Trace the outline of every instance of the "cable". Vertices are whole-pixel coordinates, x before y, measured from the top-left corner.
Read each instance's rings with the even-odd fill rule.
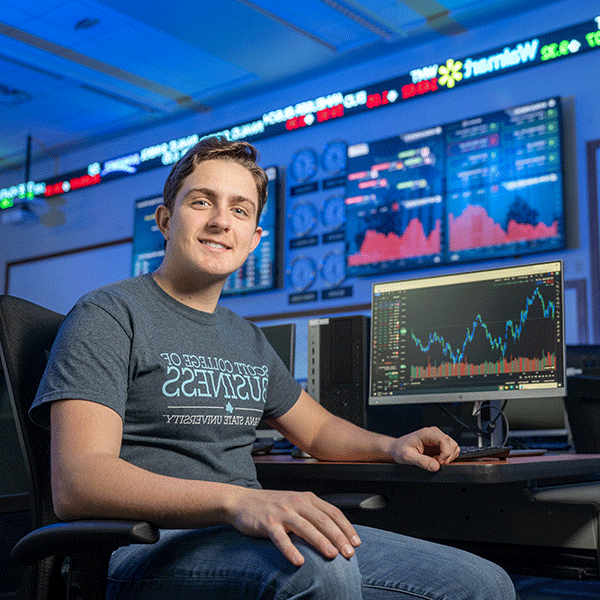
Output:
[[[503,441],[501,445],[504,446],[506,445],[509,438],[509,425],[508,420],[503,410],[504,406],[505,408],[506,400],[501,407],[503,408],[499,408],[491,404],[485,406],[482,404],[476,408],[473,412],[473,416],[480,414],[483,408],[492,409],[496,410],[498,414],[495,419],[492,420],[490,414],[490,421],[489,419],[487,430],[493,432],[496,426],[496,424],[499,418],[503,418],[506,433]],[[488,433],[488,437],[491,438],[491,433]]]
[[[474,425],[466,423],[466,422],[446,408],[443,404],[439,403],[438,406],[440,408],[447,414],[457,423],[467,430],[473,433],[484,436],[489,440],[492,436],[487,432]]]
[[[510,432],[508,420],[503,410],[507,402],[504,401],[501,409],[491,405],[490,408],[494,408],[498,413],[493,420],[490,419],[487,430],[482,429],[476,425],[468,423],[448,409],[444,404],[438,402],[437,406],[465,430],[469,431],[474,434],[482,436],[488,440],[491,440],[491,433],[489,428],[491,425],[491,432],[494,429],[499,418],[503,419],[506,430],[503,445],[507,444],[509,440]],[[528,447],[519,440],[511,440],[509,445],[522,448]],[[484,408],[480,406],[473,411],[473,417]]]

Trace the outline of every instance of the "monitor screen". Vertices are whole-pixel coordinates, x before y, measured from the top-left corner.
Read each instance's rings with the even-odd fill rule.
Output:
[[[159,229],[154,216],[157,207],[163,203],[163,196],[158,194],[153,196],[137,199],[134,205],[134,229],[132,249],[132,272],[134,276],[155,271],[160,265],[164,256],[164,237]]]
[[[561,249],[565,247],[563,152],[563,123],[560,97],[556,97],[380,140],[354,144],[348,147],[345,200],[346,216],[346,275],[351,276],[371,275],[422,267],[523,255]]]
[[[276,167],[265,168],[268,178],[268,187],[267,200],[258,223],[263,230],[260,242],[241,267],[227,279],[222,291],[223,297],[244,293],[271,290],[277,286],[277,253],[278,196],[279,182],[278,171]],[[156,270],[160,265],[164,256],[164,238],[156,223],[154,215],[157,207],[164,202],[161,194],[136,200],[134,211],[134,227],[132,261],[132,274],[138,275]]]
[[[267,201],[260,216],[259,225],[263,230],[260,242],[241,267],[228,278],[222,290],[222,295],[229,296],[244,293],[270,290],[276,287],[277,263],[277,248],[278,190],[279,185],[278,176],[278,171],[276,167],[265,168],[268,178],[268,186]]]
[[[517,398],[534,398],[565,395],[565,353],[563,307],[563,269],[561,261],[541,263],[373,284],[372,301],[371,354],[369,405],[499,400]]]
[[[259,327],[268,341],[287,368],[292,376],[294,376],[295,360],[295,347],[296,343],[295,336],[295,323],[286,323],[284,324],[268,325]]]
[[[295,323],[285,323],[281,324],[259,326],[267,340],[293,376],[294,376],[295,364],[296,330]],[[265,422],[261,420],[257,427],[257,433],[258,437],[270,437],[280,435]]]
[[[487,259],[560,249],[564,246],[564,209],[562,147],[562,124],[560,98],[550,99],[496,112],[450,124],[444,128],[447,147],[447,262],[456,262]]]
[[[442,241],[445,152],[441,126],[429,130],[352,146],[348,150],[348,170],[345,202],[346,206],[347,276],[366,275],[442,262]]]
[[[568,374],[579,374],[600,376],[600,344],[579,344],[571,345],[567,344],[566,349],[566,363],[567,369],[570,369],[574,372]]]

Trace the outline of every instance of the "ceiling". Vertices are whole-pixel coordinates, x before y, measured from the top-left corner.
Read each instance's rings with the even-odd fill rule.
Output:
[[[0,0],[0,170],[24,166],[29,138],[32,161],[53,156],[154,125],[210,111],[234,101],[401,50],[453,36],[530,9],[532,4],[518,0],[298,0],[29,0]],[[536,0],[536,9],[558,0]]]

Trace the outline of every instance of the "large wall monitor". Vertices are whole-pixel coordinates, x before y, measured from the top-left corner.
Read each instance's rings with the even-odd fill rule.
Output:
[[[259,245],[248,257],[244,264],[234,273],[229,277],[222,290],[222,295],[227,295],[270,290],[276,287],[277,270],[278,210],[278,196],[279,184],[278,171],[276,167],[265,168],[268,178],[268,187],[267,202],[263,209],[259,221],[259,225],[263,231]]]
[[[564,248],[565,240],[562,146],[562,116],[560,98],[550,98],[536,102],[410,133],[348,147],[346,201],[347,276],[360,276],[427,266],[521,255]]]
[[[227,279],[221,294],[228,296],[244,293],[270,290],[276,287],[277,281],[278,242],[278,209],[279,173],[276,167],[265,168],[268,178],[268,191],[267,202],[261,214],[259,224],[264,231],[258,246],[248,257],[245,263]],[[137,275],[152,272],[160,266],[164,256],[164,239],[156,223],[154,216],[157,206],[163,203],[162,194],[139,199],[135,202],[132,268],[133,275]]]
[[[164,238],[158,227],[154,216],[157,207],[163,203],[163,196],[157,195],[136,200],[134,206],[134,229],[132,249],[132,275],[136,276],[142,274],[152,272],[158,268],[162,262],[164,255]]]
[[[445,189],[445,146],[441,126],[426,131],[353,146],[348,148],[346,205],[347,275],[364,275],[443,262],[442,230],[444,217],[443,197]]]
[[[373,284],[372,301],[371,357],[369,405],[438,402],[439,403],[565,396],[565,353],[563,307],[563,268],[561,260],[543,263]]]

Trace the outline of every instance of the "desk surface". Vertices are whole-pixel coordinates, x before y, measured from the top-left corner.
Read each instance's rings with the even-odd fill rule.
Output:
[[[549,454],[544,456],[522,457],[514,457],[502,460],[490,459],[454,463],[442,466],[438,472],[431,473],[414,466],[384,463],[332,462],[321,462],[314,459],[294,459],[287,455],[268,455],[255,457],[258,476],[275,477],[324,479],[333,480],[357,479],[363,481],[393,481],[406,482],[427,481],[433,483],[458,483],[481,484],[501,483],[534,480],[559,480],[583,477],[590,479],[600,478],[600,455],[556,454]]]

